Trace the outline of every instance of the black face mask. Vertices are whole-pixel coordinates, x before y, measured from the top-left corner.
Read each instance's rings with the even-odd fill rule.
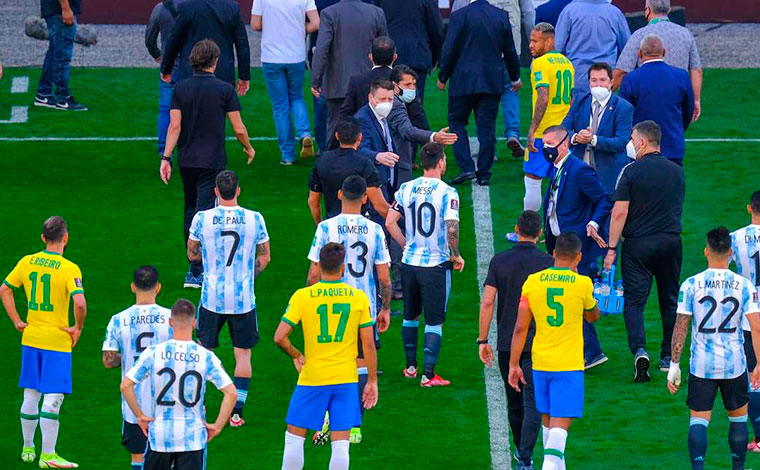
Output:
[[[557,160],[559,156],[559,152],[558,147],[562,145],[569,135],[567,132],[565,136],[555,147],[550,147],[545,145],[543,148],[543,153],[545,158],[548,162],[553,164]]]

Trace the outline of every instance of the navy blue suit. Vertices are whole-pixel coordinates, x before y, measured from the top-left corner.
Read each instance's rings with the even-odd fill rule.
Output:
[[[630,102],[634,106],[633,120],[634,124],[647,120],[653,120],[660,126],[662,134],[661,154],[681,165],[685,152],[685,132],[690,124],[694,110],[694,96],[690,77],[687,71],[669,65],[662,61],[649,61],[624,77],[620,89],[620,97]]]
[[[395,142],[392,142],[392,148],[388,148],[383,129],[380,123],[375,116],[369,104],[366,104],[358,110],[354,116],[361,123],[362,136],[362,140],[358,150],[360,155],[367,157],[375,164],[381,184],[381,188],[386,199],[389,202],[392,189],[390,184],[391,172],[396,172],[396,167],[392,168],[376,163],[376,154],[383,152],[390,152],[397,153]],[[390,131],[390,122],[388,125]]]
[[[407,65],[416,71],[418,75],[417,85],[420,99],[424,101],[424,94],[427,75],[438,63],[444,38],[442,20],[437,0],[373,0],[373,3],[383,9],[386,17],[389,35],[395,43],[397,50],[398,58],[397,63]]]
[[[599,249],[595,241],[587,236],[587,225],[591,220],[601,227],[606,227],[613,205],[612,199],[602,186],[596,172],[581,160],[570,154],[560,170],[562,174],[557,179],[558,171],[556,167],[552,166],[549,177],[550,183],[543,199],[545,235],[547,252],[552,254],[555,246],[556,238],[551,229],[548,210],[550,197],[558,179],[555,207],[560,233],[576,233],[581,240],[583,257],[578,267],[578,272],[583,275],[590,275],[592,263],[596,262]],[[584,357],[590,359],[602,353],[594,326],[584,320]]]
[[[598,126],[597,133],[597,143],[594,149],[594,157],[598,178],[609,195],[613,195],[618,177],[624,166],[631,162],[626,153],[626,145],[630,140],[632,127],[633,107],[629,102],[613,94],[607,104]],[[590,127],[592,103],[593,99],[590,93],[574,101],[562,124],[571,135],[575,134]],[[582,159],[586,149],[586,144],[571,145],[572,153]]]
[[[520,80],[520,65],[513,39],[508,12],[489,4],[486,0],[477,0],[451,14],[447,35],[441,52],[439,80],[444,83],[449,82],[449,108],[448,117],[450,130],[459,137],[453,146],[457,164],[462,172],[469,173],[476,171],[472,158],[466,128],[470,114],[474,111],[480,148],[476,173],[479,180],[489,180],[495,153],[495,123],[498,112],[498,105],[505,88],[504,64],[506,65],[511,82]]]

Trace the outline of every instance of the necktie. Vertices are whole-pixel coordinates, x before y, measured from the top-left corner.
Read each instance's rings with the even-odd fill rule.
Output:
[[[380,121],[384,132],[384,136],[386,143],[388,153],[394,151],[392,138],[390,133],[388,124],[387,119],[383,119]],[[390,169],[390,184],[393,185],[395,184],[395,167]]]
[[[599,123],[599,119],[601,112],[601,106],[598,101],[594,101],[593,106],[591,126],[591,131],[592,135],[596,135]],[[588,164],[593,168],[595,168],[594,150],[590,144],[588,144],[586,150],[584,157],[584,161]]]

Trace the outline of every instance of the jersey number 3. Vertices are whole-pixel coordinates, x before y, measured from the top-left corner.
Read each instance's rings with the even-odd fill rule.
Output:
[[[560,327],[564,321],[564,309],[562,304],[556,301],[556,297],[561,297],[564,293],[564,288],[547,288],[547,306],[554,311],[554,315],[547,315],[547,323],[553,327]]]

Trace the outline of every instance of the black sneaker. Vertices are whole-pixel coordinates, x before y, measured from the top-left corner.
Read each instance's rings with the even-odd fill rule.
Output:
[[[650,366],[650,359],[648,355],[644,349],[640,348],[635,355],[634,363],[635,369],[634,383],[642,383],[649,382],[651,379],[648,371]]]
[[[59,101],[55,105],[56,109],[74,111],[85,111],[89,108],[78,103],[73,97],[74,96],[69,96],[69,97]]]
[[[53,108],[56,108],[56,102],[53,96],[44,96],[36,93],[34,101],[34,106]]]

